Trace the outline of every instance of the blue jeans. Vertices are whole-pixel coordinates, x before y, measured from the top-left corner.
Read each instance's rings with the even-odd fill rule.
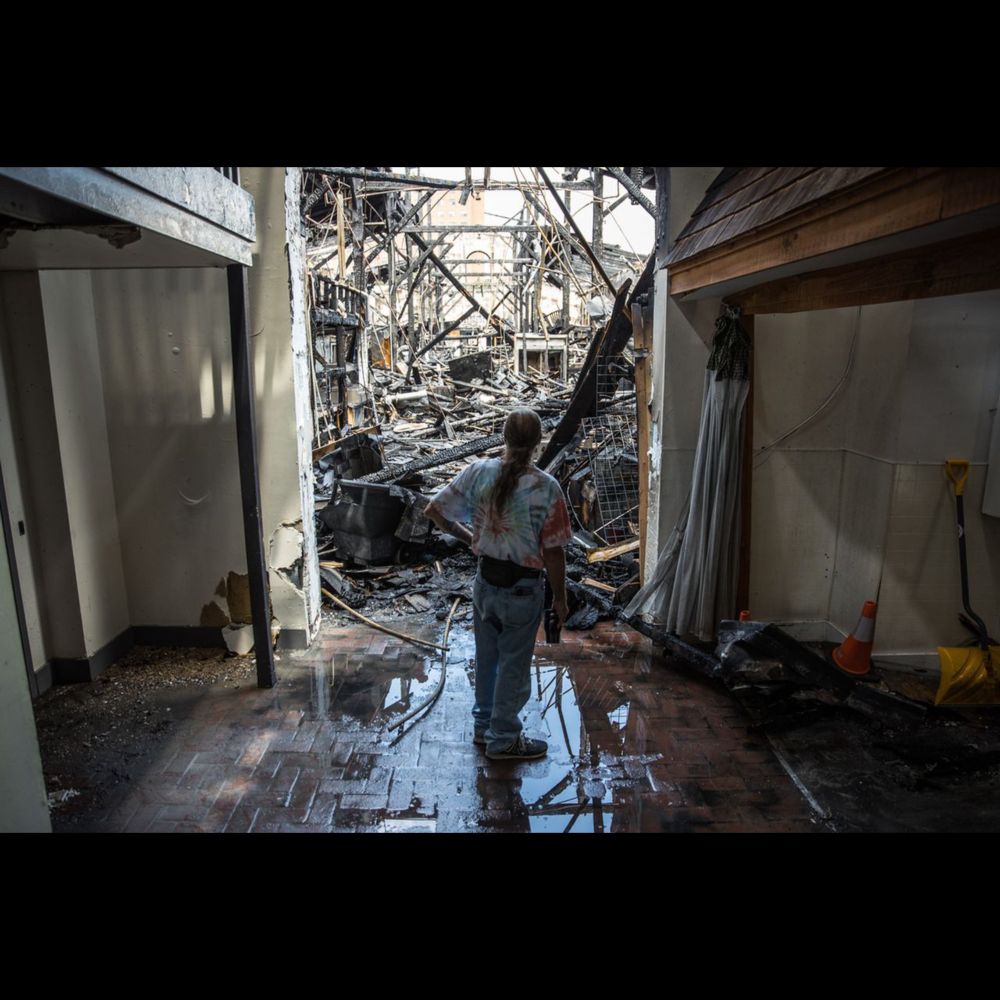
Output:
[[[530,670],[537,631],[542,617],[545,585],[545,577],[525,578],[509,588],[501,588],[488,583],[477,573],[473,591],[474,623],[476,654],[474,723],[477,733],[485,733],[487,751],[501,752],[509,748],[523,729],[518,715],[530,697]]]

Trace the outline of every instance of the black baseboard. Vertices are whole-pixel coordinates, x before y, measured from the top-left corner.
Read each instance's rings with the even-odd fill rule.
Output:
[[[54,685],[91,682],[92,678],[89,658],[71,659],[55,658],[50,661]]]
[[[178,646],[226,648],[222,627],[188,626],[133,626],[132,631],[135,644],[147,646]]]
[[[51,674],[51,683],[58,685],[93,681],[111,665],[130,651],[134,643],[132,628],[127,628],[90,657],[73,659],[53,658],[49,663]]]
[[[53,686],[53,673],[51,663],[47,661],[42,667],[35,671],[36,682],[37,686],[37,696],[41,696]]]
[[[308,632],[304,629],[282,629],[279,634],[277,644],[278,650],[304,650],[309,648]]]
[[[119,659],[126,655],[132,648],[134,644],[133,630],[129,627],[90,658],[93,675],[97,676]]]

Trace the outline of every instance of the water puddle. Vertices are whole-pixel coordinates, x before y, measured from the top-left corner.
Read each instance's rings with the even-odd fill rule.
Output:
[[[600,651],[590,654],[584,666],[576,666],[565,648],[548,652],[541,645],[532,667],[531,696],[522,714],[526,734],[548,741],[547,757],[531,761],[491,761],[468,743],[468,730],[437,737],[450,746],[450,765],[426,770],[441,800],[461,794],[463,784],[475,785],[477,795],[465,806],[448,808],[443,827],[436,808],[369,811],[364,829],[387,833],[501,829],[543,833],[612,833],[618,820],[637,814],[641,792],[656,791],[647,767],[661,755],[629,752],[641,747],[642,713],[633,709],[629,676],[593,667]],[[475,687],[475,644],[472,629],[459,627],[451,631],[443,698],[396,733],[387,731],[391,722],[427,701],[440,683],[441,657],[433,651],[395,645],[383,657],[370,653],[334,653],[327,662],[310,664],[301,680],[309,705],[306,718],[338,721],[344,733],[365,732],[379,737],[379,745],[355,750],[343,764],[345,781],[367,778],[373,766],[392,770],[399,741],[406,738],[424,739],[420,719],[433,717],[445,701],[467,702],[470,719]],[[289,678],[288,689],[301,681]]]
[[[310,720],[351,720],[380,726],[418,704],[433,692],[440,677],[441,666],[439,657],[426,655],[422,651],[406,649],[394,657],[380,658],[372,654],[334,654],[325,662],[310,664],[307,670],[308,692],[300,673],[290,674],[284,684],[286,696],[284,700],[290,703],[299,695],[308,693],[308,708],[306,718]],[[282,699],[278,695],[275,702],[280,706]]]

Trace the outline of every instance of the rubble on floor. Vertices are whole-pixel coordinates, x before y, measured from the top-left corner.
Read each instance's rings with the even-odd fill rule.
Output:
[[[431,497],[472,461],[503,452],[502,425],[510,409],[526,405],[541,415],[544,431],[563,442],[547,467],[562,484],[578,528],[566,554],[571,605],[568,629],[588,629],[628,601],[638,587],[638,469],[633,359],[617,325],[619,339],[609,341],[603,327],[594,335],[584,329],[570,342],[569,380],[533,369],[512,371],[508,344],[469,354],[446,341],[425,352],[415,364],[404,347],[395,370],[374,366],[369,371],[374,412],[363,414],[364,429],[331,432],[331,440],[314,451],[317,533],[323,586],[353,608],[393,618],[422,612],[426,602],[439,606],[454,596],[470,597],[476,562],[466,547],[434,528],[423,513]],[[584,396],[584,415],[571,416]],[[614,318],[623,315],[624,293]]]
[[[198,692],[217,687],[254,687],[256,680],[254,657],[236,657],[216,648],[168,648],[137,646],[91,683],[54,686],[35,702],[36,723],[46,784],[54,819],[72,818],[76,810],[98,806],[143,770],[145,760],[177,723],[175,709],[182,692]]]
[[[780,761],[829,828],[838,831],[983,831],[996,829],[1000,814],[1000,723],[988,709],[934,707],[936,681],[932,675],[899,669],[873,659],[870,673],[860,676],[844,674],[831,661],[832,643],[800,643],[773,623],[723,621],[716,649],[657,632],[656,628],[636,620],[634,626],[673,653],[679,663],[725,686],[775,751]]]

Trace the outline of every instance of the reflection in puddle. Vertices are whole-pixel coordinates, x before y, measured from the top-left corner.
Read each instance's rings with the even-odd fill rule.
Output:
[[[628,723],[629,711],[629,705],[626,703],[608,714],[608,719],[614,729],[624,732]]]
[[[631,813],[639,789],[647,788],[646,765],[661,758],[659,754],[641,755],[624,753],[630,717],[629,689],[619,681],[611,682],[596,672],[574,674],[573,668],[538,657],[534,665],[533,698],[523,714],[528,733],[541,735],[549,744],[549,753],[543,760],[518,766],[519,794],[532,832],[600,833],[613,830],[616,816]]]
[[[391,833],[431,833],[436,832],[437,824],[434,819],[397,819],[387,818],[381,823],[380,832]]]
[[[330,682],[333,672],[332,661],[329,665],[322,663],[312,665],[310,672],[311,687],[310,698],[310,704],[312,709],[318,717],[325,718],[329,715]]]
[[[311,665],[307,672],[312,718],[337,720],[344,731],[367,731],[384,743],[382,749],[354,750],[342,764],[344,781],[368,781],[376,765],[382,771],[406,768],[410,782],[434,781],[435,792],[417,809],[417,794],[405,809],[370,809],[356,828],[389,833],[493,829],[545,833],[599,833],[638,827],[642,792],[653,789],[646,766],[662,755],[636,753],[646,745],[642,711],[631,712],[632,686],[620,670],[604,672],[537,655],[532,667],[532,696],[521,715],[527,734],[545,739],[550,749],[545,759],[494,763],[472,746],[469,723],[457,722],[446,733],[429,737],[434,725],[411,724],[393,741],[387,727],[391,721],[427,700],[437,687],[442,667],[440,657],[421,649],[397,647],[382,655],[360,652],[333,654],[326,664]],[[470,628],[452,631],[443,697],[425,718],[433,718],[446,701],[466,703],[471,720],[474,686],[475,639]],[[430,762],[447,753],[448,767],[420,766],[397,758],[415,749],[420,760],[428,743]],[[450,794],[463,802],[447,808],[443,825],[436,805]],[[462,786],[475,782],[476,794],[472,800],[462,799]]]
[[[432,692],[440,675],[440,660],[405,649],[395,658],[381,658],[366,654],[335,654],[325,663],[311,664],[308,672],[310,689],[308,718],[312,720],[336,720],[348,717],[380,726],[384,719],[405,712],[414,704]],[[300,682],[293,676],[286,683],[292,690]]]

